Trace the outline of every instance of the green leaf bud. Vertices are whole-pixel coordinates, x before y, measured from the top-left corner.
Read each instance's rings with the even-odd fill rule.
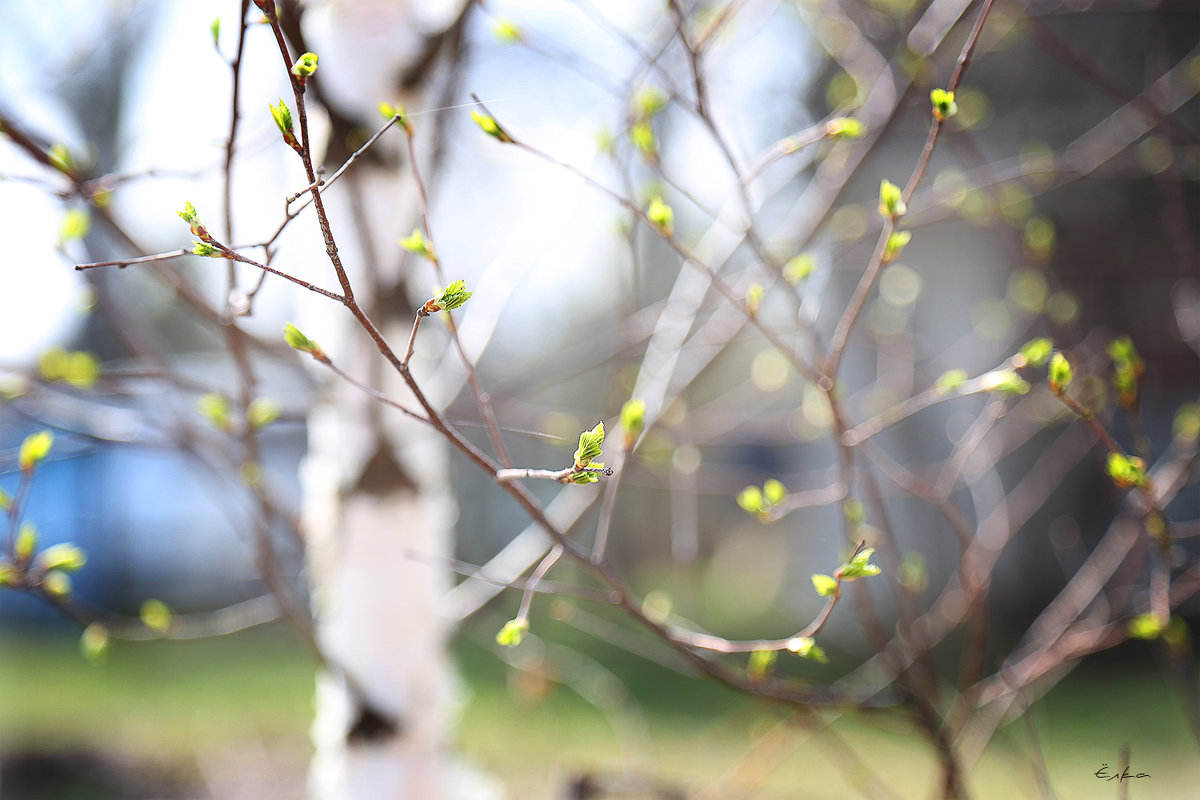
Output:
[[[511,44],[522,40],[522,36],[520,29],[511,19],[505,18],[494,18],[491,28],[493,35],[500,44]]]
[[[747,311],[752,315],[756,315],[760,308],[765,292],[763,286],[757,282],[753,282],[747,287],[745,301]]]
[[[284,334],[285,342],[292,348],[303,352],[314,353],[320,352],[320,349],[316,343],[309,339],[297,328],[291,322],[284,325]]]
[[[883,258],[883,263],[889,263],[896,259],[912,238],[911,232],[907,231],[895,231],[890,234],[886,243]]]
[[[956,389],[966,381],[968,377],[967,373],[963,370],[959,369],[950,369],[939,376],[934,383],[933,388],[936,394],[940,396],[944,396]]]
[[[197,211],[193,204],[190,202],[185,202],[183,210],[177,212],[182,219],[191,226],[199,223],[199,219]]]
[[[231,430],[232,426],[230,411],[230,406],[227,399],[223,395],[216,393],[207,393],[197,399],[197,408],[199,412],[209,423],[213,427],[218,430],[227,431]]]
[[[930,96],[933,114],[939,120],[943,121],[953,116],[957,113],[957,105],[955,101],[955,93],[940,88],[936,88],[931,91]]]
[[[843,581],[852,581],[859,578],[876,576],[880,574],[882,568],[868,562],[876,549],[872,547],[866,547],[861,550],[846,564],[839,569],[840,576]]]
[[[12,501],[12,496],[0,486],[0,511],[6,511],[10,508]]]
[[[788,494],[786,487],[777,479],[768,479],[765,483],[763,489],[763,496],[767,504],[771,506],[777,505],[787,498]]]
[[[1015,370],[1006,368],[992,371],[982,376],[982,388],[986,391],[991,391],[1006,395],[1023,395],[1029,393],[1031,386]]]
[[[772,671],[777,660],[777,650],[754,650],[749,655],[747,667],[747,674],[752,680],[761,681],[767,678]]]
[[[1040,367],[1046,364],[1053,352],[1053,341],[1045,337],[1039,337],[1029,341],[1020,349],[1019,354],[1024,360],[1026,365],[1034,367]]]
[[[91,224],[91,218],[89,212],[81,207],[66,212],[61,220],[59,228],[59,244],[75,241],[82,240],[90,230]]]
[[[72,583],[70,577],[64,572],[60,570],[51,570],[44,575],[41,583],[41,587],[45,593],[53,597],[60,598],[66,598],[72,593]]]
[[[834,595],[838,589],[838,581],[832,576],[826,574],[814,573],[811,577],[812,582],[815,589],[818,594],[823,597],[828,597]]]
[[[216,17],[210,22],[209,30],[212,41],[215,48],[219,47],[219,40],[221,24],[220,18]]]
[[[310,76],[316,72],[318,64],[318,57],[315,53],[307,52],[300,56],[291,68],[290,72],[302,84]]]
[[[266,398],[257,398],[250,403],[247,413],[247,419],[252,429],[260,430],[268,426],[278,418],[280,410],[275,402]]]
[[[55,143],[50,148],[47,154],[52,166],[64,174],[69,174],[73,172],[75,167],[75,162],[72,154],[67,146],[61,143]]]
[[[593,429],[581,433],[578,447],[574,454],[574,465],[576,469],[582,469],[591,465],[592,461],[601,455],[605,432],[603,422],[599,421]]]
[[[59,543],[49,547],[39,553],[35,562],[38,567],[46,571],[60,569],[66,572],[75,572],[86,564],[86,556],[80,548],[71,543]]]
[[[417,255],[436,261],[436,258],[432,246],[420,228],[415,228],[412,234],[405,238],[400,240],[400,244],[402,248]]]
[[[816,661],[820,663],[828,663],[828,658],[823,648],[816,645],[813,637],[796,637],[788,641],[787,646],[789,651],[803,658]]]
[[[1060,394],[1070,385],[1072,378],[1072,369],[1070,363],[1061,352],[1055,352],[1050,360],[1048,370],[1048,383],[1052,391],[1056,394]]]
[[[465,280],[458,280],[451,283],[423,305],[419,312],[426,314],[435,313],[439,311],[450,311],[462,307],[474,292],[466,291]]]
[[[902,197],[902,189],[886,179],[881,181],[879,197],[879,212],[883,216],[894,220],[904,215],[907,209]]]
[[[140,607],[139,615],[142,622],[146,627],[159,634],[165,634],[170,627],[173,619],[173,614],[170,608],[160,600],[154,599],[148,599]]]
[[[1134,638],[1150,640],[1157,639],[1164,630],[1165,625],[1151,613],[1137,615],[1128,622],[1128,629],[1130,636]]]
[[[1121,488],[1140,488],[1146,485],[1147,477],[1145,471],[1145,462],[1140,458],[1128,456],[1120,452],[1109,452],[1106,467],[1107,473],[1114,484]]]
[[[740,507],[751,515],[760,516],[766,511],[766,507],[762,491],[759,487],[751,485],[744,488],[737,496],[737,502]]]
[[[510,143],[514,141],[512,137],[503,129],[493,117],[482,112],[477,109],[473,109],[470,113],[472,119],[483,132],[502,143]]]
[[[1141,380],[1144,376],[1144,365],[1129,336],[1122,336],[1110,342],[1106,349],[1113,362],[1114,368],[1113,384],[1121,407],[1131,413],[1136,411]]]
[[[643,400],[631,399],[623,404],[620,414],[620,424],[624,434],[624,446],[625,450],[631,450],[638,437],[644,429],[645,421],[646,404]]]
[[[636,122],[630,127],[629,137],[636,149],[652,160],[657,158],[659,151],[659,142],[650,122],[644,119]]]
[[[195,242],[192,251],[194,255],[213,258],[221,257],[225,257],[225,253],[220,249],[205,242]]]
[[[103,663],[106,657],[110,642],[109,632],[106,626],[100,623],[94,622],[86,627],[80,637],[80,649],[83,656],[89,661],[95,664]]]
[[[292,144],[296,141],[294,135],[294,126],[292,113],[287,105],[280,97],[277,106],[269,104],[270,111],[277,127],[286,142]]]
[[[37,547],[38,539],[38,532],[36,526],[30,522],[25,522],[20,525],[14,546],[14,556],[20,562],[28,562],[32,557]]]
[[[496,635],[496,641],[498,645],[506,647],[515,647],[519,645],[530,628],[530,624],[528,619],[519,617],[508,621],[505,624]]]
[[[857,139],[864,135],[866,131],[866,126],[860,121],[854,118],[841,117],[837,117],[826,122],[825,131],[828,136],[851,139]]]
[[[17,585],[21,574],[17,568],[6,560],[0,558],[0,588]]]
[[[647,218],[655,227],[668,236],[673,233],[674,217],[673,209],[663,201],[662,197],[656,194],[650,198],[646,213]]]
[[[570,473],[569,478],[570,482],[576,485],[586,485],[597,482],[601,473],[593,470],[604,470],[604,464],[599,462],[594,462],[588,466],[590,467]]]
[[[655,86],[647,85],[638,90],[633,99],[633,109],[635,117],[640,120],[648,120],[663,110],[667,105],[669,97],[663,90]]]
[[[25,473],[31,472],[35,466],[46,458],[53,444],[54,437],[52,432],[44,430],[27,436],[20,446],[18,461],[20,470]]]
[[[801,253],[791,258],[784,264],[782,272],[786,281],[793,285],[797,285],[812,273],[816,265],[816,257],[810,253]]]

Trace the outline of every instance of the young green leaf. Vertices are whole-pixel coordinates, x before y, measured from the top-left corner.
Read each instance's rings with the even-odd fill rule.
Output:
[[[834,137],[852,139],[860,138],[866,132],[866,126],[860,121],[853,118],[839,117],[830,120],[826,125],[825,131],[827,135]]]
[[[470,113],[472,119],[480,129],[488,135],[503,143],[510,143],[514,141],[512,137],[502,128],[494,118],[474,108]]]
[[[1045,337],[1039,337],[1031,340],[1021,347],[1019,354],[1024,358],[1026,365],[1034,367],[1040,367],[1046,364],[1053,352],[1053,341]]]
[[[52,432],[43,430],[26,437],[20,446],[18,458],[18,464],[21,471],[28,474],[42,461],[46,458],[53,444],[54,437]]]
[[[620,424],[624,434],[624,450],[631,450],[644,428],[645,420],[646,405],[643,400],[631,399],[623,404],[620,414]]]
[[[823,648],[816,645],[813,637],[796,637],[788,641],[787,646],[789,651],[803,658],[816,661],[820,663],[828,663],[828,658]]]
[[[519,617],[508,621],[505,624],[496,635],[496,641],[500,646],[509,647],[515,647],[519,645],[530,628],[530,624],[528,619]]]
[[[844,564],[839,570],[842,581],[852,581],[860,578],[876,576],[880,574],[882,568],[868,561],[876,549],[872,547],[866,547],[861,550],[846,564]]]
[[[832,576],[825,574],[816,573],[811,575],[811,579],[816,592],[823,597],[828,597],[834,595],[838,589],[838,581]]]
[[[945,120],[953,116],[957,113],[957,105],[955,101],[955,93],[939,88],[935,88],[930,92],[930,97],[934,116],[939,120]]]
[[[1030,384],[1021,377],[1015,370],[1006,368],[992,371],[982,376],[982,388],[986,391],[991,391],[1006,395],[1023,395],[1028,393],[1031,388]]]
[[[605,432],[603,422],[599,421],[593,429],[581,433],[578,447],[574,455],[574,465],[577,470],[585,468],[591,465],[593,460],[601,456]]]
[[[465,280],[457,280],[449,284],[432,299],[433,306],[430,311],[451,311],[464,305],[474,292],[466,290]]]
[[[400,244],[402,248],[417,255],[436,261],[435,255],[432,246],[420,228],[415,228],[410,236],[400,240]]]
[[[673,233],[674,217],[673,209],[663,201],[662,197],[657,194],[651,197],[646,213],[647,219],[656,227],[665,234],[669,236]]]
[[[318,55],[309,51],[300,56],[290,69],[291,74],[296,77],[301,84],[310,76],[316,72],[318,65]]]
[[[889,263],[895,260],[900,254],[906,245],[911,241],[912,235],[910,231],[896,231],[890,234],[886,244],[883,259],[883,263]]]
[[[1070,385],[1072,378],[1072,371],[1070,363],[1061,352],[1055,352],[1050,360],[1048,370],[1048,383],[1052,391],[1056,394],[1061,394]]]
[[[1158,638],[1161,634],[1165,626],[1156,618],[1154,614],[1146,613],[1137,616],[1131,619],[1128,624],[1128,630],[1131,637],[1150,640]]]
[[[1145,462],[1140,458],[1128,456],[1119,452],[1109,452],[1106,467],[1110,479],[1120,488],[1137,488],[1146,486]]]
[[[904,215],[907,210],[906,205],[903,200],[901,188],[885,179],[881,183],[879,197],[879,211],[881,215],[894,220]]]
[[[86,556],[81,549],[71,543],[59,543],[49,547],[39,553],[36,560],[36,565],[44,570],[60,569],[66,572],[73,572],[78,570],[86,564]]]

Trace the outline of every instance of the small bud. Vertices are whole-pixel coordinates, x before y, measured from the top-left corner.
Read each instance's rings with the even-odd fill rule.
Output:
[[[902,190],[896,185],[885,179],[881,183],[879,197],[879,211],[881,215],[894,220],[904,215],[907,209],[902,197]]]
[[[771,673],[777,660],[777,650],[755,650],[750,653],[747,666],[747,673],[750,678],[757,681],[765,680]]]
[[[1121,407],[1130,413],[1136,412],[1140,385],[1144,374],[1144,365],[1130,337],[1123,336],[1111,341],[1106,349],[1114,365],[1113,383]]]
[[[801,253],[788,260],[783,267],[783,275],[786,281],[793,285],[797,285],[812,273],[816,265],[816,257],[810,253]]]
[[[647,120],[655,116],[667,106],[669,97],[663,90],[655,86],[643,86],[635,95],[633,99],[633,109],[636,120]]]
[[[1053,352],[1053,343],[1050,338],[1040,337],[1029,341],[1019,350],[1019,355],[1023,357],[1027,366],[1040,367],[1046,364]]]
[[[221,25],[221,21],[219,17],[212,19],[209,29],[214,48],[219,48],[219,38]]]
[[[764,483],[763,490],[763,497],[766,503],[770,506],[774,506],[784,501],[788,495],[787,488],[778,480],[773,478],[768,480]]]
[[[1139,488],[1146,486],[1145,462],[1140,458],[1128,456],[1119,452],[1111,452],[1108,457],[1106,467],[1108,475],[1119,488]]]
[[[6,511],[11,507],[12,499],[11,495],[0,486],[0,511]]]
[[[87,209],[77,208],[66,212],[61,220],[59,228],[59,244],[62,245],[69,242],[82,240],[88,233],[91,227],[91,218]]]
[[[955,101],[955,93],[940,88],[936,88],[931,91],[930,96],[933,114],[937,119],[943,121],[953,116],[957,113],[957,105]]]
[[[766,506],[762,491],[759,487],[751,485],[744,488],[737,496],[737,503],[743,510],[752,515],[756,516],[760,516],[764,514],[766,510]]]
[[[1148,640],[1158,639],[1166,626],[1153,614],[1147,613],[1136,616],[1128,622],[1128,630],[1131,637]]]
[[[1006,395],[1024,395],[1030,391],[1031,385],[1012,369],[999,369],[988,373],[982,376],[982,388],[986,391],[992,391]]]
[[[591,465],[593,460],[601,456],[605,434],[604,424],[601,420],[591,430],[581,433],[577,449],[574,454],[574,465],[577,470],[583,469]]]
[[[18,462],[20,470],[24,473],[30,473],[36,465],[46,458],[53,444],[54,436],[50,431],[40,431],[25,438],[19,450]]]
[[[291,323],[287,323],[284,327],[284,334],[285,342],[291,347],[299,351],[309,353],[319,361],[323,361],[327,360],[325,355],[317,343],[309,339]]]
[[[32,557],[37,547],[38,539],[38,532],[36,526],[29,522],[25,522],[20,525],[14,546],[14,555],[18,562],[28,562]]]
[[[277,106],[268,104],[272,117],[285,143],[294,149],[298,148],[299,144],[295,136],[293,118],[290,109],[280,97]]]
[[[967,380],[968,376],[964,370],[958,369],[952,369],[946,371],[935,380],[933,387],[935,393],[939,396],[944,396],[957,388]]]
[[[52,165],[61,172],[65,174],[69,174],[74,171],[75,165],[73,156],[69,149],[65,144],[59,143],[55,143],[50,148],[47,155]]]
[[[247,420],[253,430],[260,430],[268,426],[278,418],[280,411],[278,405],[271,400],[264,398],[257,398],[250,403],[247,413]]]
[[[515,647],[519,645],[530,628],[529,620],[523,618],[517,618],[507,621],[496,636],[496,641],[498,645],[506,647]]]
[[[420,311],[427,315],[441,311],[450,311],[463,306],[474,293],[466,290],[465,280],[458,280],[451,283],[423,305]]]
[[[907,231],[896,231],[891,233],[886,243],[883,258],[883,263],[890,263],[899,255],[912,238],[911,232]]]
[[[1060,394],[1070,385],[1072,378],[1072,369],[1070,363],[1061,352],[1055,352],[1049,361],[1048,374],[1048,382],[1051,390],[1056,394]]]
[[[652,161],[658,158],[659,150],[659,142],[649,121],[644,119],[636,122],[631,126],[629,133],[630,140],[637,149]]]
[[[492,33],[496,40],[502,44],[511,44],[522,40],[521,32],[517,25],[510,19],[506,18],[495,18],[492,24]]]
[[[620,425],[624,432],[624,450],[630,451],[644,428],[646,405],[644,401],[632,399],[623,404],[620,414]]]
[[[823,648],[816,645],[813,637],[796,637],[788,641],[787,646],[789,651],[803,658],[816,661],[820,663],[828,663],[828,658]]]
[[[673,209],[662,200],[661,196],[655,195],[651,197],[646,213],[647,219],[662,232],[669,236],[673,233],[674,215]]]
[[[874,547],[866,547],[861,550],[847,563],[841,566],[838,571],[843,581],[852,581],[859,578],[876,576],[880,574],[881,568],[875,564],[871,564],[869,560],[875,551]]]
[[[0,588],[17,585],[21,574],[15,566],[4,559],[0,559]]]
[[[191,202],[185,202],[183,210],[177,212],[180,217],[190,226],[198,223],[199,221],[197,210]]]
[[[836,579],[830,575],[815,573],[811,577],[814,588],[819,595],[823,597],[828,597],[834,594],[838,588],[838,583]]]
[[[81,634],[80,645],[81,652],[88,661],[97,664],[102,663],[106,657],[110,641],[107,627],[100,623],[90,623]]]
[[[297,59],[290,71],[300,84],[303,85],[307,78],[315,73],[318,63],[318,56],[310,52],[306,52]]]
[[[197,399],[197,410],[216,430],[228,431],[232,428],[229,403],[223,395],[216,393],[207,393]]]
[[[222,250],[205,242],[195,242],[192,251],[194,255],[204,257],[217,258],[224,257],[227,255]]]
[[[864,135],[866,128],[862,122],[853,118],[838,117],[833,119],[826,123],[825,129],[826,135],[839,138],[856,139]]]
[[[47,571],[58,569],[68,572],[75,572],[84,566],[87,560],[83,551],[75,545],[68,543],[60,543],[49,547],[39,553],[35,562],[38,568]]]
[[[756,315],[761,305],[765,293],[764,289],[760,283],[754,282],[747,286],[745,303],[747,311],[752,315]]]
[[[402,248],[417,255],[427,258],[432,261],[437,260],[432,246],[420,228],[415,228],[411,235],[400,240],[400,244]]]
[[[161,601],[154,599],[148,599],[141,605],[139,614],[141,621],[146,627],[159,634],[165,634],[171,626],[173,614],[169,607]]]
[[[493,117],[482,112],[474,108],[471,112],[471,118],[483,132],[503,143],[510,143],[514,141],[510,135],[503,129]]]
[[[60,598],[66,598],[72,593],[72,583],[70,577],[64,572],[60,570],[53,570],[46,573],[41,582],[41,587],[45,593],[53,597]]]

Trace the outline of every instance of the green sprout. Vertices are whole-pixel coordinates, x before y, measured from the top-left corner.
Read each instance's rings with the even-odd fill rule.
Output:
[[[1072,369],[1070,363],[1061,352],[1055,352],[1049,361],[1048,372],[1048,383],[1052,392],[1059,395],[1066,390],[1072,379]]]
[[[747,486],[737,495],[737,503],[742,509],[762,522],[771,521],[772,515],[776,508],[788,498],[788,492],[785,486],[775,478],[767,480],[761,489],[756,486]]]
[[[777,660],[777,651],[761,649],[750,652],[748,660],[747,673],[750,678],[757,681],[765,680],[771,673]]]
[[[824,649],[816,645],[813,637],[796,637],[788,641],[787,646],[789,651],[805,659],[816,661],[819,663],[828,663],[828,657]]]
[[[912,238],[911,232],[907,231],[895,231],[890,234],[885,246],[883,258],[883,263],[889,263],[899,256],[899,255]]]
[[[1010,396],[1027,394],[1031,388],[1030,384],[1021,377],[1015,370],[1007,368],[992,371],[982,376],[981,383],[984,390]]]
[[[300,330],[290,323],[284,325],[284,337],[287,344],[294,349],[311,354],[317,361],[327,361],[327,358],[317,343],[307,338]]]
[[[883,216],[894,220],[904,215],[907,210],[900,187],[885,179],[881,181],[879,197],[879,212]]]
[[[1021,347],[1019,354],[1024,360],[1026,365],[1034,367],[1040,367],[1046,364],[1053,353],[1053,341],[1045,337],[1039,337],[1031,340]]]
[[[620,425],[624,433],[624,448],[627,452],[632,449],[645,426],[646,403],[642,400],[632,399],[623,404],[620,414]]]
[[[449,284],[437,294],[423,305],[419,312],[426,315],[442,311],[448,311],[460,308],[474,293],[466,290],[465,280],[458,280]]]
[[[933,385],[934,392],[939,396],[943,397],[963,384],[968,378],[966,371],[959,369],[950,369],[941,374],[935,381]]]
[[[65,572],[75,572],[82,568],[87,562],[85,553],[75,545],[68,543],[59,543],[49,547],[39,553],[36,560],[37,567],[45,571],[56,570],[61,570]]]
[[[272,117],[283,138],[284,142],[294,149],[298,148],[299,144],[294,132],[294,127],[292,114],[289,108],[284,101],[280,98],[277,106],[268,104]]]
[[[510,18],[496,18],[493,22],[491,27],[493,36],[502,44],[511,44],[522,40],[522,34],[520,28]]]
[[[1122,408],[1131,414],[1137,410],[1139,387],[1144,374],[1144,365],[1130,337],[1122,336],[1110,342],[1106,349],[1114,365],[1113,385],[1117,393],[1118,401]]]
[[[425,236],[423,232],[420,228],[414,228],[411,235],[400,240],[400,244],[402,248],[410,252],[436,262],[436,256],[431,243]]]
[[[862,122],[854,118],[838,117],[827,121],[825,128],[826,135],[833,137],[851,139],[857,139],[864,135],[866,127]]]
[[[930,97],[934,116],[941,122],[953,116],[957,113],[957,105],[955,101],[955,93],[939,88],[935,88],[930,93]]]
[[[473,109],[470,113],[472,119],[483,132],[502,143],[512,143],[514,140],[499,124],[493,117],[482,112],[477,109]]]
[[[290,72],[296,79],[299,84],[303,86],[307,78],[316,72],[318,64],[318,56],[314,53],[310,52],[306,52],[298,58],[291,68]]]
[[[21,472],[28,474],[42,461],[46,458],[53,444],[54,437],[52,432],[44,430],[30,435],[24,439],[19,449],[18,464]]]
[[[816,257],[810,253],[800,253],[787,261],[784,265],[782,271],[785,280],[792,285],[797,285],[809,276],[816,267]]]
[[[1106,465],[1107,474],[1118,488],[1144,488],[1147,483],[1147,477],[1145,471],[1145,462],[1137,457],[1128,456],[1118,451],[1114,451],[1109,453]]]
[[[761,305],[765,292],[763,287],[759,282],[754,282],[747,287],[745,299],[746,307],[747,311],[752,315],[756,315]]]
[[[656,194],[650,198],[646,213],[647,219],[664,234],[668,236],[672,235],[674,227],[674,213],[672,208],[664,202],[660,195]]]
[[[519,617],[508,621],[500,630],[495,637],[497,644],[504,647],[515,647],[519,645],[530,628],[530,624],[527,618]]]
[[[593,461],[601,455],[605,436],[604,421],[600,421],[590,430],[581,433],[578,446],[573,457],[574,469],[581,470],[591,467]]]

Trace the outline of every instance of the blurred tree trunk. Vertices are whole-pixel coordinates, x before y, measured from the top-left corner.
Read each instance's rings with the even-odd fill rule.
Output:
[[[309,451],[304,470],[305,515],[317,640],[332,667],[318,679],[311,790],[320,800],[372,800],[376,798],[451,798],[478,795],[465,789],[462,771],[455,768],[446,737],[451,672],[445,650],[450,626],[441,606],[451,579],[442,563],[451,556],[454,513],[443,442],[428,428],[385,407],[347,382],[334,380],[310,414]],[[331,120],[326,166],[336,168],[366,137],[360,133],[381,123],[375,106],[383,100],[413,109],[431,104],[451,79],[462,41],[465,3],[365,2],[328,2],[300,15],[297,3],[285,5],[295,44],[321,55],[320,90]],[[419,223],[417,196],[399,127],[328,196],[340,245],[353,254],[355,293],[392,344],[402,351],[417,306],[407,291],[409,282],[418,294],[435,285],[428,263],[404,263],[397,241]],[[397,398],[406,396],[401,383],[367,337],[338,304],[316,303],[305,329],[334,333],[338,360],[353,375]],[[421,143],[434,142],[436,115],[422,116]],[[414,358],[414,372],[428,380],[436,372]],[[423,338],[418,353],[437,350],[436,338]],[[427,170],[433,159],[422,153]]]

